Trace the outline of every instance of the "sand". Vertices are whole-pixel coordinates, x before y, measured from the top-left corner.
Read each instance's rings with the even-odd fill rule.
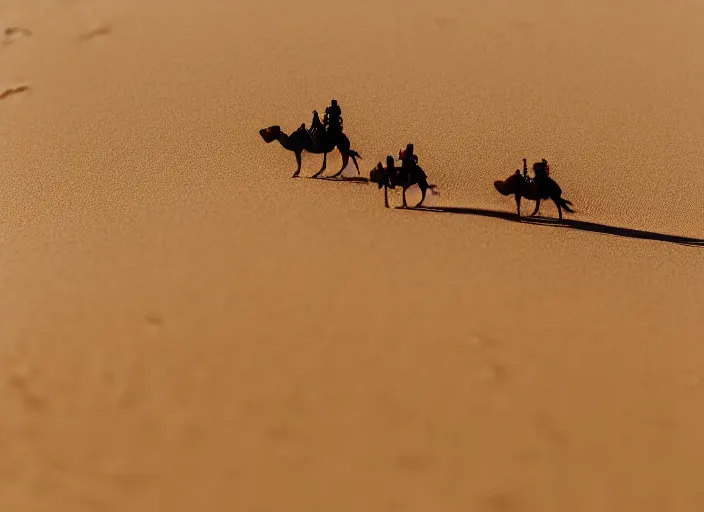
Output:
[[[5,36],[0,52],[0,110],[0,511],[337,511],[699,511],[704,509],[704,366],[704,219],[704,120],[702,2],[549,0],[327,1],[1,0],[0,28],[24,27]],[[372,185],[289,178],[295,169],[294,154],[262,141],[257,130],[275,124],[291,131],[338,98],[352,147],[362,154],[362,174],[410,141],[440,195],[426,202],[438,211],[384,209],[382,192]],[[514,203],[492,187],[522,164],[547,158],[553,175],[576,208],[571,225],[513,222]],[[305,154],[302,176],[317,172],[322,157]],[[541,216],[555,218],[554,204],[542,204]],[[329,174],[341,165],[337,153],[328,159]]]

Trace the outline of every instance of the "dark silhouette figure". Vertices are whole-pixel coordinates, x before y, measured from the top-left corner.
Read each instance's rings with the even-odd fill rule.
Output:
[[[434,190],[437,186],[428,183],[426,174],[421,167],[416,164],[405,169],[396,167],[393,156],[389,155],[386,159],[386,167],[383,166],[381,162],[370,172],[370,181],[377,184],[379,188],[384,187],[384,195],[385,207],[389,209],[388,196],[388,188],[394,189],[398,186],[402,188],[403,208],[407,208],[406,194],[406,190],[414,185],[418,185],[422,195],[421,199],[415,208],[420,207],[424,201],[428,190]]]
[[[330,106],[326,108],[324,116],[323,124],[328,133],[333,134],[341,134],[343,131],[343,122],[341,109],[338,105],[337,100],[333,99]]]
[[[401,160],[403,164],[418,164],[418,156],[414,152],[414,146],[411,142],[405,147],[407,148],[399,150],[399,160]]]
[[[418,166],[418,156],[414,154],[414,146],[411,142],[405,147],[407,148],[399,150],[399,159],[402,163],[401,168],[399,171],[402,180],[407,180],[410,176],[412,169]]]
[[[285,134],[278,125],[270,126],[259,131],[260,135],[267,144],[276,140],[287,150],[295,153],[297,164],[297,169],[292,178],[298,177],[301,169],[301,156],[304,151],[315,154],[324,154],[323,167],[312,177],[316,178],[326,170],[326,164],[327,154],[337,148],[342,156],[342,167],[333,177],[339,176],[348,164],[351,157],[359,175],[360,172],[356,158],[362,158],[360,154],[351,149],[349,139],[342,133],[330,133],[322,131],[319,137],[313,137],[303,123],[299,129],[289,135]],[[314,124],[318,113],[314,112]]]
[[[525,157],[523,160],[523,177],[526,182],[530,183],[534,180],[529,176],[527,166],[527,160]]]
[[[322,143],[327,135],[323,124],[320,119],[318,112],[314,110],[310,129],[308,131],[311,137],[313,144],[318,144]]]
[[[313,113],[313,118],[311,124],[311,131],[315,130],[316,131],[323,131],[325,128],[319,117],[319,116],[318,112],[314,110]]]
[[[530,216],[532,217],[538,214],[541,200],[553,199],[557,207],[560,220],[562,220],[562,208],[568,212],[575,213],[570,207],[573,203],[561,197],[562,192],[559,186],[553,179],[549,177],[549,165],[545,159],[532,165],[536,177],[532,180],[528,177],[524,158],[524,175],[522,176],[519,170],[504,181],[495,181],[494,185],[497,191],[506,197],[514,193],[517,207],[517,213],[520,220],[521,215],[520,206],[522,197],[536,201],[536,208]]]

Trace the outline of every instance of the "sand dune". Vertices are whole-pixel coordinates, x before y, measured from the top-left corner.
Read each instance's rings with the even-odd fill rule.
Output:
[[[0,92],[29,87],[1,100],[0,244],[0,509],[16,511],[70,510],[407,511],[700,511],[704,505],[700,476],[704,470],[702,341],[704,337],[704,223],[702,219],[704,130],[701,6],[699,2],[476,1],[236,2],[227,1],[1,0],[0,29],[23,27],[0,47]],[[439,193],[420,211],[383,208],[383,192],[372,185],[291,178],[296,159],[278,145],[265,145],[257,130],[276,123],[291,132],[335,98],[340,102],[351,146],[362,154],[362,174],[411,141]],[[538,222],[513,222],[514,203],[492,187],[522,164],[547,158],[553,175],[578,211],[557,227],[555,205],[544,203]],[[319,170],[321,156],[304,155],[303,176]],[[339,155],[330,156],[329,174],[340,168]]]

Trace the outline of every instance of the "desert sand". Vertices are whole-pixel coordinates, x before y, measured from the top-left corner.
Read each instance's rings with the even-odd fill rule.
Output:
[[[354,2],[215,0],[1,0],[0,5],[0,156],[0,510],[17,512],[144,511],[333,512],[420,511],[555,512],[704,510],[704,217],[704,69],[701,65],[703,3],[697,1],[573,0],[358,0]],[[263,142],[257,130],[275,124],[290,132],[334,99],[342,106],[345,128],[366,177],[377,162],[413,141],[421,164],[441,194],[427,201],[436,211],[384,209],[382,191],[372,185],[289,178],[295,169],[294,154]],[[491,186],[521,166],[521,161],[549,160],[553,176],[576,207],[571,226],[513,221],[514,203]],[[322,157],[305,154],[302,176],[317,172]],[[545,201],[540,215],[555,219],[555,205]],[[328,159],[328,175],[340,167],[336,153]]]

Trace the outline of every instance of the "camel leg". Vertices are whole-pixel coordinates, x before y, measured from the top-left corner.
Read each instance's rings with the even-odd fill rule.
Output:
[[[557,207],[559,216],[559,218],[561,221],[563,217],[562,214],[562,209],[560,204],[557,200],[553,199]]]
[[[402,187],[403,206],[403,208],[407,208],[406,193],[406,187]]]
[[[326,166],[327,152],[325,152],[322,166],[320,170],[312,176],[312,178],[316,178],[326,170]]]
[[[515,200],[516,200],[517,212],[518,219],[520,220],[521,216],[520,206],[521,200],[521,196],[517,194],[516,193]]]
[[[297,168],[296,172],[292,175],[292,178],[296,178],[300,174],[302,161],[301,158],[301,153],[299,152],[295,152],[296,159],[297,163]]]
[[[427,189],[426,187],[421,187],[421,192],[422,194],[421,199],[417,205],[414,207],[416,208],[420,207],[423,203],[425,199],[426,195]]]
[[[536,201],[536,205],[535,209],[531,215],[530,213],[530,217],[532,217],[536,215],[538,213],[541,201],[539,197]]]
[[[359,175],[361,174],[360,171],[355,155],[351,155],[351,157],[355,166],[356,170],[357,170],[357,174]]]
[[[341,152],[342,160],[342,165],[339,171],[331,177],[335,178],[341,175],[341,174],[344,170],[348,164],[350,156],[346,154]]]
[[[384,189],[384,193],[385,207],[388,208],[389,208],[388,197],[388,188],[385,184]]]

